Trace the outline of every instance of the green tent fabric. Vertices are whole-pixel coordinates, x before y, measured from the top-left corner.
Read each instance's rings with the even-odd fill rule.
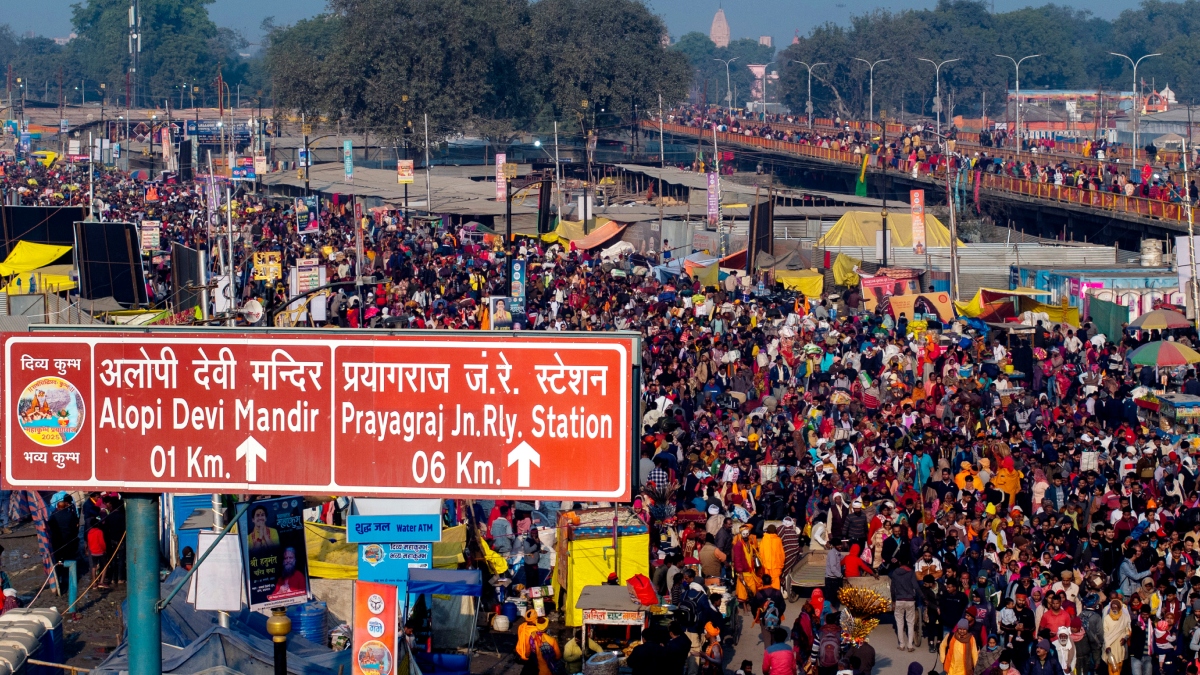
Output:
[[[1129,312],[1128,308],[1115,303],[1094,298],[1089,298],[1088,311],[1091,319],[1099,332],[1103,334],[1111,342],[1119,342],[1123,337],[1121,327],[1129,322]]]
[[[51,264],[72,250],[72,246],[60,246],[34,243],[25,241],[18,241],[4,262],[0,264],[0,276],[9,276],[21,273],[28,273]]]

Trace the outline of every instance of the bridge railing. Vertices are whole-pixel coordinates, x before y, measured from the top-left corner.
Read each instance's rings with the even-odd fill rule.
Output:
[[[1058,163],[1065,160],[1074,164],[1082,163],[1091,167],[1098,167],[1119,159],[1128,165],[1132,157],[1132,148],[1127,146],[1109,146],[1104,160],[1082,154],[1086,141],[1056,140],[1054,151],[1038,153],[1037,157]],[[958,131],[957,138],[959,149],[968,149],[972,152],[986,152],[993,157],[1002,157],[1006,160],[1017,158],[1017,151],[1014,147],[984,146],[980,145],[979,133]],[[856,121],[845,122],[840,126],[831,118],[814,118],[814,129],[824,133],[843,131],[847,125],[851,131],[878,133],[878,124]],[[1156,161],[1161,164],[1178,165],[1181,160],[1181,153],[1159,149]],[[809,130],[806,123],[770,122],[770,128],[803,133]],[[905,125],[888,123],[888,136],[894,137],[909,130]],[[1027,151],[1023,151],[1024,159],[1028,159],[1031,154]],[[758,123],[753,120],[745,120],[750,123]]]
[[[981,180],[980,187],[995,191],[1158,219],[1185,222],[1187,218],[1186,210],[1182,204],[1115,193],[1051,184],[984,172],[971,172],[970,180]],[[731,133],[717,132],[718,143],[780,151],[860,167],[863,155],[847,151]],[[665,123],[663,129],[674,134],[694,136],[702,140],[712,138],[712,129]],[[930,177],[945,176],[943,166],[931,167],[928,162],[919,162],[918,173]],[[896,169],[902,173],[912,173],[912,163],[907,160],[900,160]],[[658,122],[642,121],[645,128],[658,129]]]

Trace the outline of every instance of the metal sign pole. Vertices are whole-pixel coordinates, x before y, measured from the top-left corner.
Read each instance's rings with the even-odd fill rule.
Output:
[[[124,498],[127,515],[127,555],[129,671],[131,675],[162,675],[161,619],[156,606],[160,597],[159,574],[159,498],[157,494],[130,493]]]

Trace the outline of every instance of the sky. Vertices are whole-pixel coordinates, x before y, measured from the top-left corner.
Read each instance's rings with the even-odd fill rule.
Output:
[[[934,7],[936,0],[732,0],[726,14],[733,38],[757,38],[762,35],[771,35],[777,48],[787,47],[797,30],[803,35],[816,26],[830,21],[847,24],[852,11],[857,14],[880,8],[894,11]],[[241,30],[252,43],[259,37],[259,26],[264,18],[274,17],[276,24],[287,24],[320,12],[325,8],[325,0],[215,0],[210,7],[210,14],[217,25]],[[720,0],[645,0],[655,13],[665,17],[672,39],[694,30],[708,34],[713,16],[721,4]],[[19,35],[29,31],[51,37],[64,36],[70,32],[70,5],[83,0],[40,0],[38,12],[10,13],[0,21],[7,21]],[[1057,4],[1086,8],[1101,18],[1113,20],[1122,10],[1135,8],[1138,0],[1095,0],[1085,3],[1074,0],[1057,0]],[[1046,4],[1050,0],[992,0],[996,11],[1010,11],[1033,4]]]

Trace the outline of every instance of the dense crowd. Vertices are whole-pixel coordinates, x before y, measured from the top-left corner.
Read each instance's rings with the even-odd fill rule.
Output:
[[[626,255],[608,259],[529,238],[515,246],[531,264],[525,315],[513,317],[515,327],[539,330],[639,330],[644,338],[638,513],[650,527],[656,592],[680,610],[669,631],[650,631],[632,664],[638,675],[658,670],[685,640],[684,672],[722,673],[728,666],[723,639],[738,611],[761,628],[764,674],[789,675],[804,667],[828,675],[843,669],[869,675],[876,660],[868,642],[843,631],[839,592],[848,577],[887,576],[900,649],[913,651],[924,641],[949,675],[1120,673],[1128,662],[1134,675],[1192,675],[1200,646],[1200,513],[1194,433],[1141,411],[1133,400],[1151,389],[1200,394],[1200,383],[1191,371],[1132,366],[1125,357],[1156,334],[1130,334],[1113,343],[1090,326],[1037,325],[1030,339],[991,339],[984,324],[942,323],[864,308],[858,292],[809,299],[776,289],[756,294],[734,274],[709,289],[683,275],[660,281],[647,269],[659,260]],[[354,226],[364,226],[366,269],[380,279],[362,296],[340,295],[331,303],[329,323],[346,326],[488,327],[484,296],[499,293],[505,252],[460,230],[385,213],[358,223],[344,204],[324,203],[318,233],[299,234],[290,205],[237,193],[232,204],[239,295],[264,296],[277,291],[247,277],[247,253],[279,250],[286,263],[315,254],[333,279],[353,278]],[[108,219],[162,219],[165,240],[215,250],[204,192],[193,185],[154,185],[157,201],[146,201],[148,184],[106,170],[93,176],[96,207]],[[25,204],[87,204],[87,170],[4,162],[3,190]],[[791,604],[804,554],[823,553],[822,586],[800,605]],[[164,286],[171,262],[162,260],[150,283]],[[725,580],[731,597],[709,594],[709,580]],[[1197,335],[1188,329],[1170,337],[1193,345]],[[541,655],[525,654],[534,669],[547,665]]]

